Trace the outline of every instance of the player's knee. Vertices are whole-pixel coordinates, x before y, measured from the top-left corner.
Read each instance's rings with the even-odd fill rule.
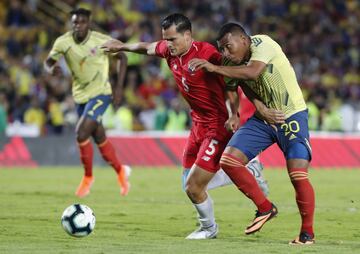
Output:
[[[79,143],[81,143],[87,140],[88,138],[89,140],[90,135],[84,131],[80,129],[76,131],[76,138]]]
[[[185,191],[187,195],[192,201],[192,202],[197,203],[198,201],[201,197],[201,190],[200,186],[199,186],[192,181],[187,181],[185,185]]]
[[[100,135],[94,135],[92,136],[95,142],[95,143],[99,145],[104,143],[106,140],[106,136],[104,135],[98,136]]]
[[[98,145],[103,143],[107,140],[104,128],[101,126],[99,126],[92,134],[92,136],[96,144],[98,144]]]
[[[188,196],[196,196],[197,190],[196,186],[190,182],[188,181],[185,182],[185,188],[184,186],[185,192],[186,192]]]
[[[245,163],[240,158],[236,157],[230,153],[223,153],[223,154],[220,160],[220,165],[222,169],[226,172],[230,171],[231,170],[235,167],[240,167],[245,166]]]

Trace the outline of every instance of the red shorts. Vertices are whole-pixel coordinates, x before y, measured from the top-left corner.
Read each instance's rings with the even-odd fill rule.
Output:
[[[183,159],[183,164],[182,162],[184,168],[191,168],[195,164],[200,167],[210,172],[214,173],[219,170],[220,167],[219,162],[222,154],[226,146],[232,135],[232,133],[226,130],[223,124],[219,126],[220,125],[209,126],[209,124],[199,123],[194,122],[192,127],[184,150]]]

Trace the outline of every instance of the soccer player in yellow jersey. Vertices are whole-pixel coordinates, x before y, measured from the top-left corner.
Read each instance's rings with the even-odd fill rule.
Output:
[[[293,68],[279,45],[269,37],[265,35],[248,36],[241,25],[234,23],[228,23],[221,28],[217,39],[219,48],[225,58],[233,64],[229,66],[216,66],[202,59],[193,59],[188,67],[194,69],[203,68],[210,72],[217,73],[232,79],[237,82],[228,82],[228,89],[235,90],[239,84],[246,94],[261,111],[261,107],[270,108],[272,111],[266,109],[260,114],[255,113],[234,135],[229,142],[221,158],[221,166],[241,191],[254,202],[258,209],[253,222],[246,228],[245,233],[250,234],[260,230],[263,225],[277,214],[277,208],[264,195],[256,183],[254,177],[246,170],[245,165],[258,154],[276,142],[282,151],[286,159],[288,173],[296,193],[296,200],[301,216],[302,222],[299,236],[289,244],[314,244],[313,220],[315,204],[314,190],[308,178],[308,169],[311,158],[311,148],[309,143],[308,116],[306,105],[295,75]],[[273,113],[273,118],[267,117],[267,113]],[[261,100],[265,106],[261,106]],[[276,119],[275,123],[270,119]]]
[[[72,30],[57,38],[44,64],[46,70],[52,74],[56,74],[60,68],[56,63],[63,56],[72,74],[73,81],[72,88],[72,93],[77,106],[77,110],[79,117],[76,129],[77,141],[80,151],[80,155],[81,161],[84,167],[84,176],[76,191],[76,196],[83,197],[89,194],[92,185],[94,181],[94,177],[92,173],[93,149],[89,138],[92,137],[99,149],[102,156],[116,171],[122,195],[127,195],[129,188],[126,171],[129,171],[129,167],[121,164],[116,156],[114,148],[107,138],[101,120],[103,114],[112,99],[114,106],[119,106],[122,94],[122,89],[126,70],[127,60],[126,56],[122,53],[115,54],[118,60],[118,78],[117,83],[112,86],[109,82],[109,57],[99,46],[112,37],[90,30],[90,19],[91,11],[81,8],[71,11],[71,20]]]

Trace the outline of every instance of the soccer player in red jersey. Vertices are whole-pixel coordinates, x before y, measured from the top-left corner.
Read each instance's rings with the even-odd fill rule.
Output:
[[[104,49],[109,52],[127,51],[150,55],[154,55],[165,58],[172,72],[178,88],[185,99],[191,107],[191,114],[193,125],[185,149],[182,163],[185,170],[190,169],[189,175],[187,176],[185,190],[197,211],[200,224],[200,228],[187,236],[187,239],[204,239],[215,238],[218,232],[218,227],[215,221],[213,206],[213,202],[206,190],[209,182],[220,168],[219,161],[223,151],[232,134],[224,127],[229,115],[225,103],[226,98],[225,89],[225,84],[222,76],[205,72],[201,70],[195,71],[189,68],[188,63],[192,58],[203,58],[215,64],[222,64],[221,54],[210,43],[194,41],[191,32],[191,24],[188,18],[181,14],[173,14],[166,17],[162,22],[162,34],[163,40],[151,43],[142,42],[125,44],[117,40],[110,40],[103,45]],[[238,121],[237,108],[231,106],[231,116]]]
[[[73,76],[72,92],[77,107],[77,111],[79,118],[76,129],[76,137],[80,152],[80,158],[84,168],[84,176],[75,193],[79,197],[84,197],[89,194],[92,185],[94,181],[94,177],[92,173],[93,149],[90,139],[92,137],[97,145],[102,156],[116,171],[118,182],[121,188],[121,195],[127,195],[129,190],[129,185],[125,171],[130,171],[129,167],[121,164],[118,159],[112,145],[106,136],[104,128],[101,122],[102,115],[112,100],[115,106],[120,104],[123,83],[126,70],[126,64],[127,60],[125,54],[122,53],[115,55],[119,61],[118,78],[118,83],[112,86],[108,81],[109,63],[109,56],[99,49],[98,45],[112,38],[111,37],[95,31],[90,31],[90,11],[82,8],[71,11],[71,18],[72,31],[67,32],[58,38],[55,42],[44,64],[45,70],[51,74],[55,74],[59,72],[61,68],[55,63],[63,56]]]

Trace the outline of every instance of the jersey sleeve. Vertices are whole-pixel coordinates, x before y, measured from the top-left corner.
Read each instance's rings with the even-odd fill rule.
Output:
[[[168,48],[165,40],[162,40],[158,42],[155,49],[155,55],[160,57],[165,58],[169,55],[169,50]]]
[[[102,34],[103,37],[102,38],[105,43],[107,41],[113,39],[110,35],[104,34]]]
[[[224,75],[224,81],[226,86],[226,90],[231,91],[236,91],[239,85],[239,80],[233,78],[225,77]],[[229,59],[225,58],[221,59],[223,67],[224,66],[232,66],[234,65]]]
[[[57,62],[64,53],[62,39],[61,41],[59,37],[58,39],[56,39],[51,50],[49,54],[49,58],[53,59]]]
[[[266,64],[268,64],[275,56],[276,52],[275,50],[270,43],[268,43],[262,39],[258,37],[253,37],[251,40],[253,45],[252,46],[252,54],[250,60],[251,61],[260,61]]]
[[[103,44],[108,41],[112,39],[114,39],[110,36],[105,34],[99,33],[100,35],[100,44]],[[108,52],[107,54],[103,49],[102,52],[102,53],[107,56],[109,56]]]
[[[211,63],[217,65],[221,65],[222,63],[222,58],[221,54],[217,51],[215,47],[210,44],[205,44],[205,49],[203,52],[202,57]]]

